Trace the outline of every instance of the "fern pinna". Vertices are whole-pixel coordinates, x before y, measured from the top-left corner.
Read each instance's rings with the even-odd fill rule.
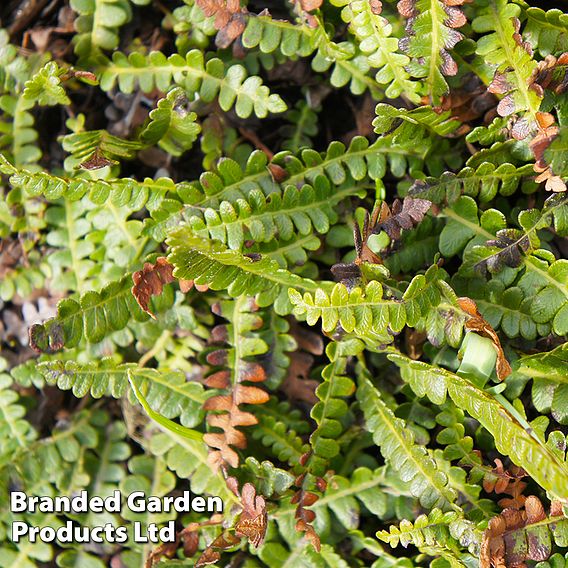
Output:
[[[566,426],[568,422],[568,227],[567,168],[568,16],[564,3],[515,0],[280,0],[273,2],[229,0],[99,0],[41,3],[12,0],[0,8],[0,248],[0,566],[170,567],[211,565],[337,567],[564,567],[568,557],[568,478]],[[224,511],[88,513],[19,512],[11,510],[10,491],[46,497],[143,493],[164,500],[189,489],[197,497],[221,497]],[[124,542],[83,543],[16,539],[13,523],[44,527],[120,525],[128,530]],[[172,542],[140,542],[134,531],[172,527]]]

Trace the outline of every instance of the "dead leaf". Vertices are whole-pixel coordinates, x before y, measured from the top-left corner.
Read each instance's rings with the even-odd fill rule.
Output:
[[[463,311],[469,316],[465,323],[465,329],[473,331],[484,337],[488,338],[492,341],[497,352],[496,370],[499,380],[504,380],[512,371],[511,367],[505,356],[500,340],[496,332],[482,316],[478,310],[476,303],[471,299],[467,297],[458,298],[458,304]]]
[[[301,401],[306,402],[312,405],[318,401],[315,390],[320,382],[308,378],[314,359],[310,354],[302,351],[297,351],[290,354],[290,362],[286,376],[280,388],[285,393],[287,398],[293,401]]]
[[[543,523],[547,518],[541,501],[535,496],[528,496],[525,502],[524,510],[507,508],[499,515],[490,519],[488,527],[483,534],[480,552],[480,568],[520,568],[526,565],[527,560],[540,562],[545,561],[549,558],[552,552],[552,545],[551,530],[548,523]]]
[[[229,47],[230,44],[242,34],[246,26],[248,12],[246,8],[240,6],[240,0],[196,0],[197,5],[203,10],[204,14],[208,17],[215,16],[214,25],[218,32],[215,40],[216,46],[223,49]]]
[[[388,234],[391,239],[396,240],[400,239],[402,229],[411,229],[423,220],[423,219],[432,204],[429,200],[406,197],[402,202],[398,199],[395,200],[391,208],[389,208],[386,202],[382,202],[377,218],[376,224],[372,222],[376,215],[374,212],[371,223],[371,234],[376,234],[383,230]]]
[[[100,169],[104,167],[113,165],[118,164],[118,162],[107,157],[97,148],[93,154],[87,159],[81,163],[77,166],[86,170],[95,170]]]
[[[160,257],[156,259],[155,264],[145,263],[142,270],[133,273],[132,277],[134,284],[131,291],[141,309],[155,319],[155,316],[149,308],[149,303],[152,296],[162,294],[163,286],[174,281],[173,272],[173,265],[170,264],[165,257]]]
[[[217,563],[220,560],[221,556],[219,552],[215,551],[211,548],[206,548],[197,561],[195,565],[196,568],[200,568],[200,567]]]

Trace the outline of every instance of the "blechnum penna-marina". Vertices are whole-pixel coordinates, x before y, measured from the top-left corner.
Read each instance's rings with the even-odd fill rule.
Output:
[[[565,182],[568,177],[568,19],[563,3],[496,0],[280,0],[276,2],[225,0],[76,0],[36,3],[12,0],[0,9],[0,343],[0,542],[0,567],[80,566],[121,568],[199,566],[292,567],[564,567],[568,558],[568,465],[566,461],[568,413],[568,201]],[[223,512],[156,510],[10,512],[10,490],[37,497],[142,495],[173,499],[190,490],[193,496],[222,498]],[[175,541],[161,546],[132,540],[94,544],[12,541],[12,522],[58,528],[70,521],[79,527],[175,525]]]

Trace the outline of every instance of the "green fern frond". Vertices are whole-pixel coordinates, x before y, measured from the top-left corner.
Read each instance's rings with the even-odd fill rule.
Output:
[[[340,448],[336,440],[344,429],[339,419],[347,413],[348,408],[347,403],[343,399],[352,395],[356,389],[353,381],[345,375],[347,360],[345,352],[351,350],[342,343],[332,342],[325,351],[331,362],[322,371],[323,382],[316,388],[316,395],[319,400],[312,409],[310,415],[318,425],[310,437],[310,444],[313,449],[314,455],[310,463],[310,470],[316,475],[323,475],[329,460],[339,454]]]
[[[18,450],[25,448],[36,439],[37,433],[31,425],[25,418],[26,411],[20,400],[17,392],[10,388],[14,382],[8,373],[0,373],[0,439],[2,442],[0,446],[0,460],[3,462],[10,459]]]
[[[202,128],[195,122],[197,117],[195,113],[187,111],[183,106],[185,95],[182,88],[174,88],[163,98],[158,101],[156,108],[151,111],[149,115],[150,121],[140,134],[140,140],[145,144],[153,145],[157,143],[164,150],[170,154],[178,157],[191,148]]]
[[[286,21],[274,19],[266,15],[260,16],[250,16],[242,36],[243,45],[248,49],[259,48],[262,53],[271,53],[279,49],[286,56],[308,57],[316,49],[313,30],[307,26]]]
[[[65,165],[67,169],[77,168],[81,164],[96,155],[99,155],[111,161],[118,159],[129,160],[134,158],[138,150],[142,149],[142,145],[140,142],[127,140],[117,137],[104,130],[94,130],[71,133],[62,138],[62,148],[71,154],[66,160]]]
[[[10,176],[10,183],[13,188],[24,190],[28,196],[33,197],[42,195],[51,202],[63,197],[70,202],[79,200],[86,195],[91,202],[97,205],[103,205],[109,198],[114,206],[121,207],[127,205],[135,210],[146,207],[151,211],[157,208],[167,193],[176,191],[176,186],[170,178],[159,178],[155,180],[148,178],[141,182],[128,178],[122,178],[109,181],[98,179],[80,178],[65,178],[42,172],[32,172],[26,169],[15,167],[0,153],[0,172]]]
[[[137,87],[144,92],[149,92],[156,88],[162,91],[167,91],[173,83],[183,88],[188,97],[194,98],[198,96],[207,103],[218,97],[221,108],[226,111],[234,107],[238,117],[245,118],[253,113],[260,118],[264,118],[270,113],[277,113],[285,111],[287,107],[279,95],[271,94],[260,78],[256,76],[247,77],[246,69],[240,65],[233,65],[226,68],[221,59],[213,58],[205,63],[203,53],[198,50],[191,50],[184,58],[177,53],[167,57],[162,52],[154,51],[147,56],[134,52],[127,57],[119,51],[114,53],[111,61],[106,62],[101,71],[100,85],[103,90],[110,91],[116,84],[121,92],[130,93]]]
[[[118,29],[131,20],[132,16],[131,2],[138,5],[148,4],[151,0],[93,0],[89,2],[83,2],[79,0],[72,0],[70,5],[79,15],[75,22],[75,27],[78,33],[74,36],[75,52],[80,58],[87,58],[97,54],[101,50],[112,50],[117,48],[119,43]]]
[[[507,0],[482,0],[479,4],[479,10],[476,17],[472,23],[473,30],[478,33],[486,33],[478,40],[476,53],[484,58],[486,62],[496,66],[496,74],[493,82],[498,81],[497,92],[505,95],[498,105],[497,109],[500,116],[507,116],[516,113],[525,113],[529,131],[533,129],[541,99],[535,90],[529,89],[529,80],[537,64],[532,58],[524,45],[519,44],[515,38],[517,33],[515,22],[518,18],[521,10],[518,5]],[[524,128],[520,128],[518,137],[523,138]]]
[[[462,195],[478,198],[481,204],[495,199],[496,195],[511,196],[520,185],[522,193],[535,192],[538,186],[530,179],[535,175],[531,164],[518,167],[507,163],[497,166],[488,162],[486,162],[474,168],[466,167],[456,174],[447,171],[439,178],[427,178],[423,180],[417,180],[408,191],[409,195],[419,198],[426,199],[438,204],[447,203],[451,205]]]
[[[373,435],[374,440],[388,464],[396,470],[404,481],[409,483],[411,494],[420,499],[422,506],[430,508],[435,506],[459,508],[453,504],[457,496],[455,492],[448,487],[448,480],[446,475],[438,470],[435,462],[426,449],[414,441],[414,435],[402,419],[396,417],[392,411],[383,400],[379,392],[365,375],[359,378],[357,393],[357,398],[365,415],[366,427]]]
[[[313,185],[303,185],[300,189],[293,185],[286,185],[283,192],[274,192],[266,196],[259,190],[251,190],[246,199],[237,199],[234,205],[226,201],[220,203],[218,210],[208,208],[203,211],[203,215],[192,214],[191,207],[185,214],[189,226],[195,235],[213,238],[225,243],[232,249],[241,250],[245,241],[251,239],[257,242],[268,242],[277,236],[285,241],[293,239],[297,235],[305,236],[314,232],[325,234],[338,219],[336,210],[340,202],[351,196],[361,196],[365,193],[355,185],[342,188],[333,189],[327,177],[320,175],[314,179]]]
[[[455,404],[481,423],[493,436],[497,450],[504,455],[509,456],[514,463],[523,467],[535,481],[557,498],[566,500],[568,493],[568,468],[563,460],[559,460],[540,438],[534,435],[531,428],[522,424],[501,403],[488,393],[473,385],[468,379],[441,368],[419,361],[413,361],[401,355],[390,354],[389,358],[400,368],[403,380],[409,384],[418,397],[426,396],[436,405],[442,404],[448,395]]]
[[[447,136],[453,133],[459,126],[459,122],[451,116],[450,112],[437,113],[430,106],[423,106],[410,110],[402,108],[398,109],[390,105],[381,103],[376,106],[376,117],[373,121],[375,132],[388,136],[395,143],[404,146],[410,145],[428,150],[434,136]]]
[[[219,241],[204,239],[194,235],[187,226],[171,233],[166,242],[170,251],[168,258],[175,268],[174,275],[179,279],[193,280],[198,284],[205,284],[214,290],[227,290],[230,296],[236,297],[242,294],[256,295],[258,304],[262,307],[274,304],[274,309],[281,315],[290,313],[291,307],[287,294],[288,288],[292,287],[307,291],[314,291],[318,288],[315,282],[298,276],[278,267],[276,262],[267,258],[250,258],[243,254],[229,249]]]
[[[270,452],[279,460],[288,463],[293,466],[299,464],[301,458],[310,448],[298,434],[305,434],[309,428],[308,423],[301,419],[297,410],[293,411],[287,403],[276,404],[272,397],[268,403],[258,407],[255,414],[259,421],[251,434],[253,439],[260,440],[263,445],[270,448]],[[289,420],[291,412],[293,421]]]
[[[106,395],[121,399],[128,391],[128,371],[153,410],[170,419],[179,418],[184,426],[193,427],[199,424],[203,417],[202,406],[207,397],[201,383],[187,381],[185,375],[179,371],[158,369],[142,368],[130,363],[118,364],[111,358],[104,358],[99,361],[85,364],[80,364],[73,361],[52,360],[40,363],[37,368],[48,384],[56,385],[60,390],[71,390],[75,396],[81,398],[89,394],[95,399]],[[137,399],[129,392],[130,399],[133,403]]]
[[[97,343],[101,341],[112,332],[124,329],[131,319],[138,321],[145,321],[150,318],[139,306],[131,293],[132,281],[131,276],[126,276],[120,280],[111,283],[104,287],[100,292],[88,291],[83,294],[78,301],[68,298],[60,301],[57,308],[57,316],[41,324],[36,324],[30,331],[31,340],[39,350],[46,352],[63,348],[71,348],[77,346],[83,338],[90,343]],[[171,305],[173,301],[173,295],[164,294],[160,301]]]
[[[378,69],[375,79],[380,85],[386,85],[385,94],[390,99],[403,95],[416,104],[420,103],[420,97],[418,93],[419,83],[411,79],[407,70],[410,60],[408,56],[398,52],[399,42],[396,37],[392,37],[393,27],[387,18],[373,12],[370,2],[363,0],[333,0],[332,4],[343,7],[341,14],[344,21],[349,24],[349,28],[358,40],[360,49],[366,56],[371,67]]]
[[[555,8],[545,11],[540,8],[534,7],[529,7],[526,11],[527,21],[523,33],[529,42],[544,56],[549,55],[558,55],[568,51],[568,16],[560,10]]]
[[[364,467],[358,467],[349,478],[334,474],[329,481],[327,488],[323,496],[313,507],[315,511],[319,513],[325,508],[329,508],[347,530],[354,530],[360,526],[361,518],[361,503],[374,515],[381,518],[388,512],[388,498],[382,486],[385,480],[384,469],[380,468],[374,470]]]

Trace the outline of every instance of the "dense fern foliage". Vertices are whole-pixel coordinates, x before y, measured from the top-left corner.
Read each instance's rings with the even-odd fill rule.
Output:
[[[6,1],[0,13],[0,567],[174,568],[183,566],[302,567],[562,568],[568,565],[568,144],[568,11],[564,2],[519,0],[277,0],[65,0],[50,2]],[[31,496],[127,495],[135,491],[162,498],[190,489],[196,495],[221,497],[223,513],[165,511],[89,513],[17,512],[10,509],[10,492],[20,490]],[[11,526],[20,520],[37,527],[124,525],[130,531],[125,543],[35,542],[15,539]],[[174,542],[140,542],[133,539],[132,527],[174,523]]]

